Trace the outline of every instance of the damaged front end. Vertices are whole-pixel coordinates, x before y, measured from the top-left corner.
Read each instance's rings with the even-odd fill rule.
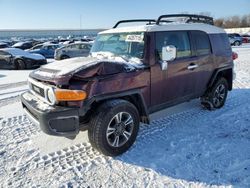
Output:
[[[136,86],[143,87],[145,83],[142,78],[146,73],[142,71],[138,71],[139,69],[124,61],[117,61],[106,59],[101,59],[90,57],[85,58],[76,58],[53,63],[42,67],[32,72],[29,77],[29,91],[23,94],[21,98],[25,113],[26,113],[30,120],[39,125],[44,132],[51,135],[64,136],[71,136],[76,135],[79,131],[82,119],[86,119],[86,115],[90,109],[95,97],[111,93],[120,92]]]

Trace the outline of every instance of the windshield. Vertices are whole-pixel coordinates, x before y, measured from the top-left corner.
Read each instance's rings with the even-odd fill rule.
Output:
[[[116,56],[124,56],[128,58],[135,58],[142,59],[144,54],[144,33],[142,32],[136,32],[132,33],[120,33],[106,34],[102,34],[98,35],[95,41],[91,50],[91,54],[95,53],[99,53],[106,52],[114,54]]]

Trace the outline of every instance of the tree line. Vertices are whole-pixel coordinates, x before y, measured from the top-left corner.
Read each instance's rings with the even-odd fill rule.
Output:
[[[214,19],[214,24],[219,27],[226,28],[237,28],[250,27],[250,14],[247,15],[239,16],[237,16],[237,15],[229,17]]]

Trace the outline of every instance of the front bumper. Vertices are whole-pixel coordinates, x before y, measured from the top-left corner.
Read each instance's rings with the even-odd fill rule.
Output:
[[[35,124],[39,126],[40,126],[41,130],[47,134],[51,135],[60,136],[64,136],[68,137],[77,135],[79,132],[79,108],[65,107],[58,106],[54,107],[51,106],[45,103],[38,99],[38,98],[28,91],[28,92],[23,93],[21,96],[21,100],[24,110],[25,113],[30,120]]]
[[[47,64],[47,60],[45,59],[43,60],[28,60],[26,61],[27,65],[27,68],[37,68],[43,65],[46,65]]]

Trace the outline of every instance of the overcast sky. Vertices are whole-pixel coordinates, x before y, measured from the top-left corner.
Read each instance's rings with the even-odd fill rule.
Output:
[[[81,29],[109,28],[115,24],[115,22],[121,19],[150,18],[156,18],[160,15],[165,14],[186,12],[190,13],[210,12],[212,16],[216,18],[221,17],[236,15],[250,14],[250,0],[200,0],[121,0],[42,0],[0,0],[0,29]]]

